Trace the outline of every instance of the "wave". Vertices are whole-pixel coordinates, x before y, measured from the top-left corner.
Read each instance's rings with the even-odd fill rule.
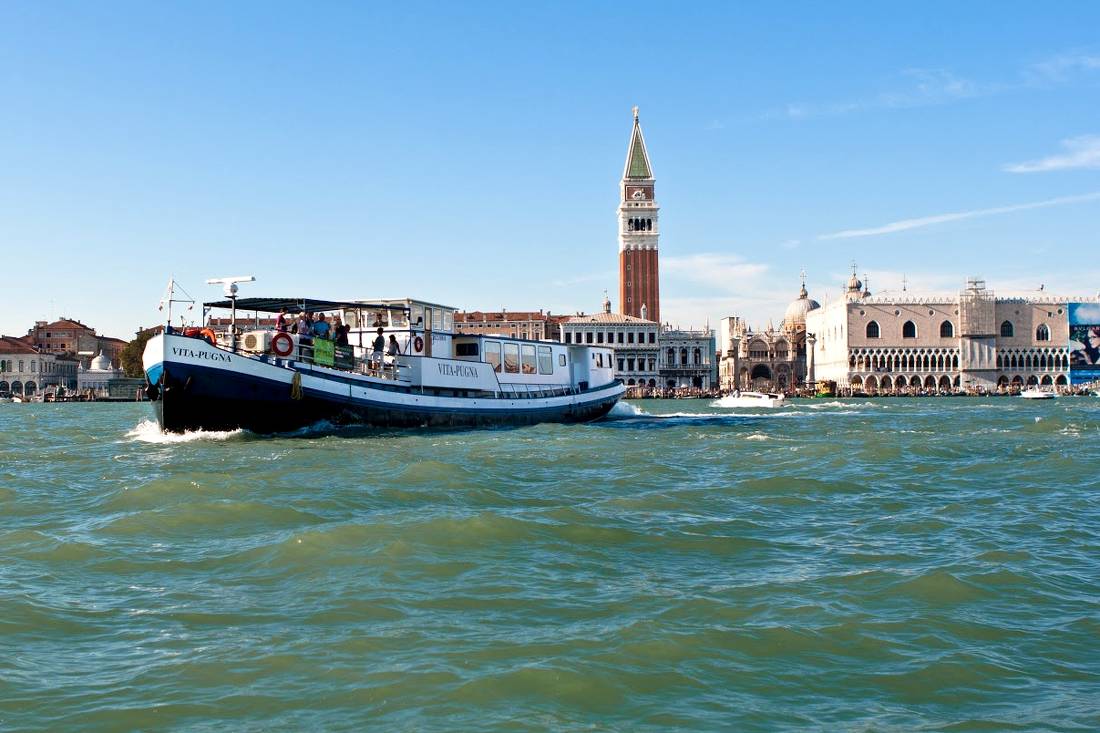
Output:
[[[630,417],[651,416],[651,414],[633,405],[626,402],[620,401],[614,405],[607,415],[611,417]]]
[[[157,444],[166,444],[187,443],[197,441],[224,441],[244,435],[246,431],[239,429],[228,431],[189,431],[182,433],[167,433],[162,431],[156,422],[149,420],[143,420],[125,435],[130,441]]]

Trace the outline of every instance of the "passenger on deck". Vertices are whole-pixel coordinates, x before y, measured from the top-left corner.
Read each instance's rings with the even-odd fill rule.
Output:
[[[290,318],[287,313],[286,308],[282,308],[276,320],[276,331],[281,332],[287,332],[290,327]]]
[[[321,313],[313,326],[313,333],[317,338],[324,339],[329,339],[331,335],[331,329],[330,325],[327,321],[324,313]]]
[[[300,337],[299,342],[308,344],[312,342],[311,334],[312,332],[312,325],[307,313],[303,312],[300,315],[296,324],[296,331]]]
[[[384,335],[384,329],[381,327],[377,327],[377,335],[372,344],[373,348],[372,359],[373,364],[377,367],[382,366],[383,354],[386,342]]]
[[[343,324],[339,315],[333,317],[333,337],[337,346],[341,346],[345,347],[349,346],[348,335],[350,331],[350,325]]]
[[[386,352],[386,356],[395,357],[400,354],[400,346],[394,334],[390,334],[387,345]]]

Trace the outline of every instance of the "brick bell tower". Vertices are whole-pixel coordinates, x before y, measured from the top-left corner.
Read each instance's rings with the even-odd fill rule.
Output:
[[[658,207],[654,199],[654,179],[638,117],[638,107],[633,107],[633,127],[621,185],[621,202],[618,210],[619,220],[619,266],[620,278],[619,301],[623,314],[660,322],[658,255]]]

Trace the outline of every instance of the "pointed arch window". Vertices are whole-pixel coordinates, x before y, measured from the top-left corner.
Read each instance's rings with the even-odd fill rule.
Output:
[[[866,329],[866,337],[875,339],[880,338],[880,329],[879,325],[876,321],[872,321],[867,324]]]
[[[941,323],[940,328],[940,338],[951,338],[954,334],[954,330],[953,325],[950,320],[946,320]]]
[[[1014,327],[1011,321],[1006,320],[1001,323],[1000,329],[1000,337],[1010,338],[1014,336]]]
[[[1050,332],[1048,326],[1045,324],[1040,324],[1036,331],[1036,341],[1050,341]]]
[[[917,329],[915,323],[911,321],[906,321],[903,326],[902,331],[902,338],[917,338]]]

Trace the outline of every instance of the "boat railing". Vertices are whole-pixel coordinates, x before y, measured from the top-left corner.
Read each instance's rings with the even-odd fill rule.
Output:
[[[292,341],[292,348],[289,354],[283,355],[277,354],[268,342],[262,342],[251,348],[238,336],[235,346],[236,350],[265,360],[279,358],[287,361],[344,371],[384,380],[397,381],[407,381],[402,378],[400,366],[393,357],[383,357],[380,361],[367,356],[355,356],[356,347],[340,345],[331,340],[314,337],[303,338],[297,334],[288,334]],[[218,341],[223,348],[233,349],[234,345],[229,335],[220,335]],[[278,332],[271,330],[272,335]]]
[[[401,381],[399,365],[393,357],[383,357],[377,360],[370,357],[356,357],[355,347],[339,345],[330,340],[313,338],[306,341],[295,337],[295,350],[291,358],[295,361],[317,366],[350,372],[382,380]]]

